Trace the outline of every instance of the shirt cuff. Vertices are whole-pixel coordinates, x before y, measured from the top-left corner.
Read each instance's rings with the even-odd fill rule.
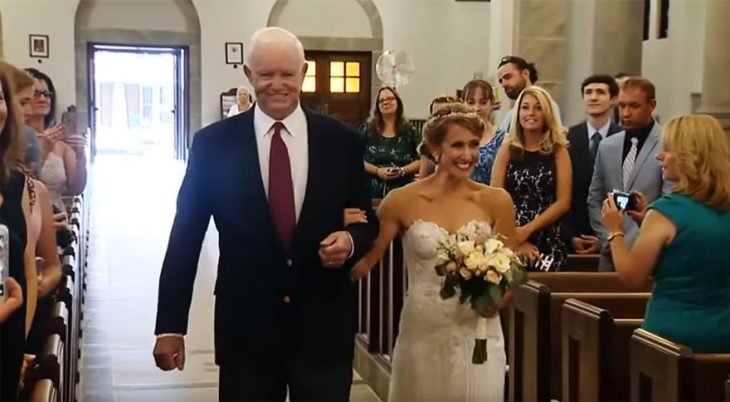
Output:
[[[354,248],[354,241],[352,235],[348,232],[346,231],[347,234],[350,240],[351,246],[351,250],[348,256],[347,255],[347,260],[349,260],[354,254],[355,249]]]
[[[159,334],[155,337],[158,339],[166,337],[176,337],[184,339],[184,335],[183,334],[171,333],[162,333],[164,334]]]

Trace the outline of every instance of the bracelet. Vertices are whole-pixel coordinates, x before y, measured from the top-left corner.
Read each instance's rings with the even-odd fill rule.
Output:
[[[622,232],[613,232],[609,234],[608,238],[608,242],[611,242],[614,238],[619,237],[624,238],[624,233]]]

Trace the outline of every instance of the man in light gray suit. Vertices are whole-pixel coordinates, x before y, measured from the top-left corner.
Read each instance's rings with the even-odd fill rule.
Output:
[[[622,125],[626,129],[601,141],[597,154],[591,183],[587,200],[591,225],[601,242],[602,254],[599,264],[599,270],[614,270],[609,247],[609,235],[603,225],[601,215],[602,204],[610,192],[616,190],[631,193],[641,193],[648,204],[660,197],[671,188],[671,183],[662,180],[662,167],[655,157],[661,148],[661,126],[653,120],[652,115],[656,107],[655,90],[654,85],[647,78],[633,77],[625,82],[619,94],[618,103]],[[629,216],[625,216],[623,235],[629,248],[638,236],[639,226]]]

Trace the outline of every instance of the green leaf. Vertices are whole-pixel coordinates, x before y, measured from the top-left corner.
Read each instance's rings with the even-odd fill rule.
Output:
[[[474,302],[474,309],[475,309],[477,313],[481,314],[482,313],[488,309],[491,303],[490,296],[483,294],[483,295],[477,298]]]
[[[439,294],[442,299],[448,299],[454,296],[455,296],[456,292],[454,288],[455,287],[449,286],[445,283],[444,284],[441,288]]]
[[[495,304],[501,300],[502,296],[502,292],[498,286],[490,286],[489,289],[489,297],[494,304],[495,302]]]
[[[447,265],[447,263],[443,263],[445,264],[442,264],[435,266],[435,269],[438,276],[446,276],[448,272]]]

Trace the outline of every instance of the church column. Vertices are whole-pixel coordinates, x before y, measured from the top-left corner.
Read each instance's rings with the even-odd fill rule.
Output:
[[[706,8],[704,30],[704,61],[701,103],[697,113],[704,113],[713,115],[721,121],[725,129],[730,133],[730,78],[727,67],[730,63],[730,48],[727,44],[727,40],[730,36],[730,25],[726,23],[730,12],[730,2],[724,1],[705,1]]]

